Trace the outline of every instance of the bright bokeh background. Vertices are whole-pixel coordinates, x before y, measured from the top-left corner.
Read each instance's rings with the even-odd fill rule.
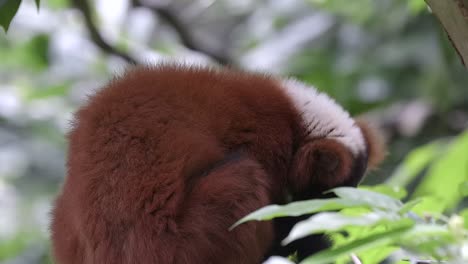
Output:
[[[388,158],[382,168],[368,177],[367,183],[380,183],[393,174],[408,152],[418,146],[462,133],[468,126],[468,73],[461,64],[438,22],[426,8],[423,0],[330,0],[326,1],[312,0],[257,1],[253,0],[175,0],[143,1],[144,5],[162,7],[178,18],[183,30],[178,29],[159,13],[146,7],[136,7],[128,0],[98,0],[92,1],[94,20],[105,40],[142,63],[154,64],[164,60],[173,60],[201,64],[217,63],[208,54],[216,54],[229,63],[244,68],[294,76],[329,94],[354,114],[367,113],[385,130],[390,146]],[[43,0],[38,13],[33,0],[24,0],[6,35],[0,32],[0,263],[49,263],[48,223],[51,204],[65,175],[66,151],[66,136],[73,113],[86,98],[115,75],[124,71],[127,64],[121,57],[107,54],[93,42],[83,21],[82,13],[65,0]],[[182,40],[188,33],[192,48]]]

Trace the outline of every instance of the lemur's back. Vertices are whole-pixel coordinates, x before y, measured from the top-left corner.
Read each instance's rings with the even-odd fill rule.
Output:
[[[295,121],[291,106],[273,80],[263,76],[228,71],[172,66],[161,66],[154,68],[142,68],[131,71],[123,77],[112,82],[97,94],[77,113],[74,127],[69,136],[70,142],[67,178],[61,195],[57,200],[52,227],[55,257],[59,263],[219,263],[259,263],[271,241],[271,223],[251,223],[230,232],[226,229],[244,215],[271,202],[273,182],[284,176],[287,169],[286,161],[291,159]]]

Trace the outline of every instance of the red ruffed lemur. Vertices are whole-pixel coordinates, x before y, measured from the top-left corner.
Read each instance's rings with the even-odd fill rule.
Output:
[[[68,173],[61,194],[56,200],[51,228],[54,259],[60,264],[140,264],[152,263],[257,264],[271,255],[286,255],[297,251],[300,259],[327,244],[318,237],[304,238],[284,248],[278,244],[300,218],[294,217],[262,222],[249,222],[229,231],[229,227],[242,217],[259,208],[274,203],[281,204],[286,202],[286,197],[298,200],[320,197],[325,190],[338,186],[356,186],[368,167],[380,162],[382,150],[375,134],[364,122],[356,121],[329,97],[297,81],[230,69],[198,67],[168,64],[149,67],[135,67],[97,92],[77,113],[69,137]]]

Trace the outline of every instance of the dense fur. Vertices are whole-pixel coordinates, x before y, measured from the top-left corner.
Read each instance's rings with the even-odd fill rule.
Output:
[[[213,69],[168,65],[162,65],[151,68],[137,68],[112,82],[94,96],[76,115],[74,126],[69,136],[68,175],[53,212],[52,232],[53,252],[57,263],[65,264],[82,263],[259,263],[270,254],[288,254],[276,249],[286,230],[290,229],[293,222],[251,222],[228,231],[229,227],[241,217],[258,208],[273,203],[284,203],[288,192],[295,200],[313,198],[328,188],[340,185],[356,185],[362,177],[367,164],[369,144],[374,144],[372,132],[362,133],[360,127],[343,110],[327,97],[311,89],[304,106],[298,106],[299,99],[290,89],[299,89],[273,77],[224,69]],[[311,103],[325,106],[322,112],[300,109]],[[303,89],[299,97],[308,93]],[[300,246],[308,247],[307,241]]]

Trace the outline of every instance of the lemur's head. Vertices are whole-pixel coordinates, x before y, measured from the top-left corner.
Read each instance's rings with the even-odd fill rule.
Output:
[[[299,147],[294,156],[289,178],[293,179],[291,189],[305,191],[312,186],[314,192],[328,189],[338,186],[356,186],[364,175],[367,169],[375,168],[383,158],[385,150],[382,138],[378,132],[362,119],[355,119],[331,98],[315,89],[295,80],[284,80],[281,85],[300,115],[303,127],[303,136]]]

